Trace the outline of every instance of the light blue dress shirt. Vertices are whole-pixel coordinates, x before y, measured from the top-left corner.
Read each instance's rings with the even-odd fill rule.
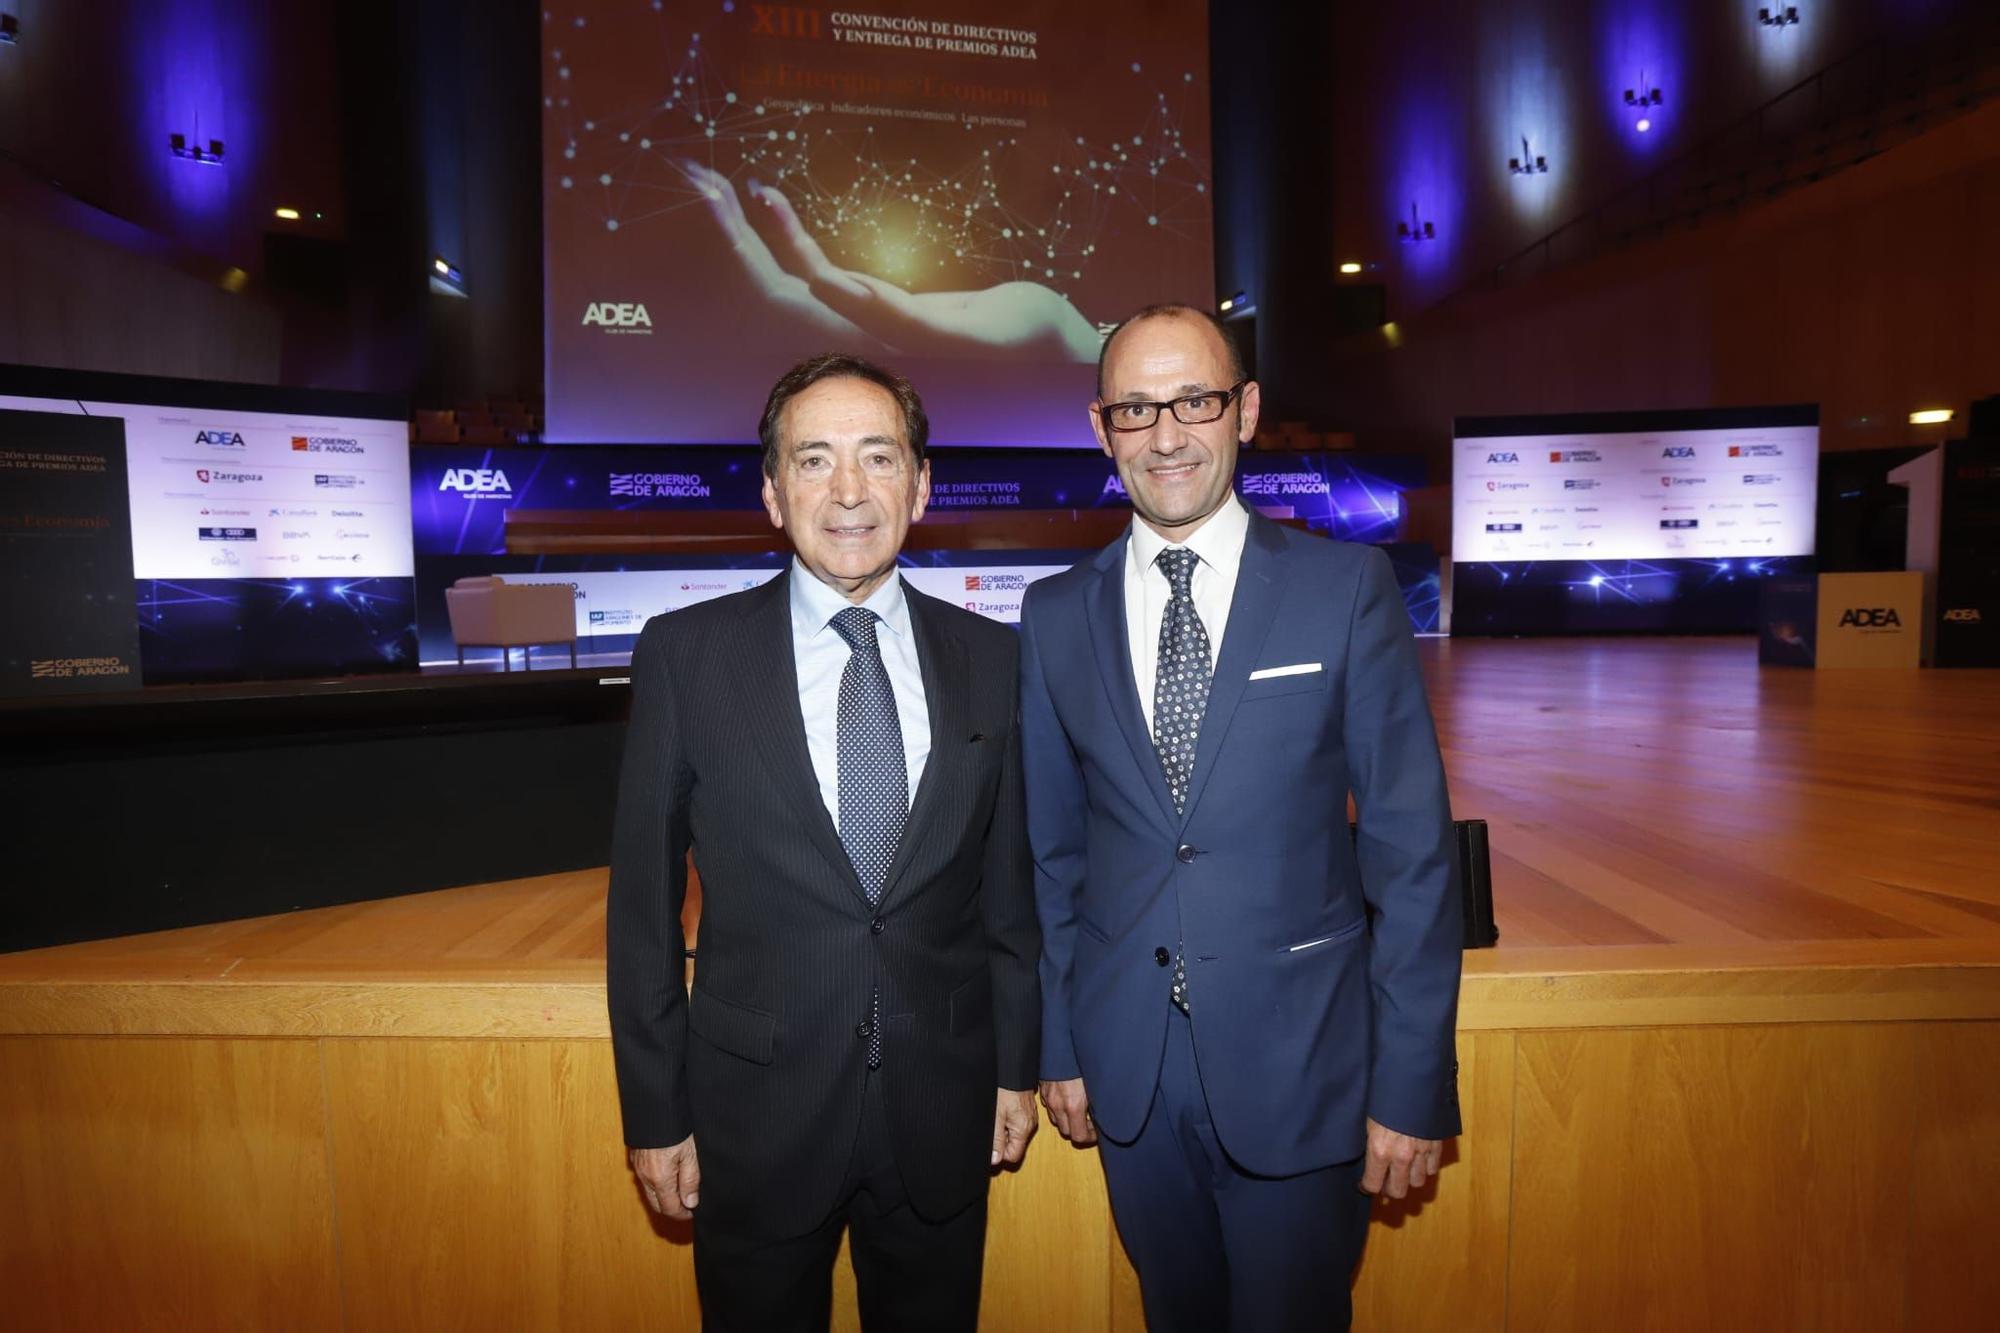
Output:
[[[789,579],[791,622],[801,707],[810,756],[822,799],[837,828],[839,821],[837,722],[840,683],[852,650],[831,624],[832,617],[852,604],[840,593],[813,576],[795,557]],[[904,584],[900,575],[890,578],[861,604],[879,616],[877,642],[895,699],[907,766],[909,800],[914,800],[932,742],[923,681]]]

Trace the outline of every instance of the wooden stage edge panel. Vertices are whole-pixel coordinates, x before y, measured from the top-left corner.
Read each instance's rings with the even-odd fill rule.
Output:
[[[1491,823],[1501,947],[1466,954],[1458,1039],[1465,1129],[1421,1198],[1379,1209],[1355,1288],[1357,1328],[1387,1330],[1965,1329],[1991,1327],[2000,1293],[1990,1240],[2000,1194],[2000,673],[1761,672],[1743,641],[1424,644],[1457,814]],[[0,1176],[14,1187],[0,1217],[0,1272],[12,1325],[29,1328],[571,1329],[699,1327],[687,1234],[646,1215],[623,1160],[602,993],[604,872],[596,870],[0,956]],[[1023,1169],[998,1177],[992,1193],[983,1328],[1138,1333],[1144,1319],[1111,1222],[1095,1153],[1072,1150],[1044,1126]],[[835,1329],[857,1329],[851,1273],[837,1270]]]

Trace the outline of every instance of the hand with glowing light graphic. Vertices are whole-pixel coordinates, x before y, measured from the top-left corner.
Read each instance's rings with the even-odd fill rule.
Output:
[[[850,350],[865,351],[878,347],[905,353],[1094,362],[1103,337],[1061,294],[1036,282],[1011,281],[980,291],[916,293],[872,275],[835,265],[807,230],[788,199],[776,188],[751,182],[741,190],[725,176],[689,160],[680,164],[684,174],[707,198],[712,215],[743,264],[751,284],[792,319],[821,330]]]

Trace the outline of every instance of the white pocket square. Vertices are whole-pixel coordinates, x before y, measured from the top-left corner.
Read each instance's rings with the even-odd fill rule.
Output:
[[[1290,665],[1263,668],[1253,671],[1248,678],[1251,681],[1313,673],[1322,670],[1322,664],[1318,662],[1309,662]]]

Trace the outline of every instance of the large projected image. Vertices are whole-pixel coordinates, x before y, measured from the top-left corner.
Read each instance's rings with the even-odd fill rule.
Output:
[[[416,660],[407,424],[402,420],[78,399],[0,396],[0,405],[123,421],[131,527],[131,558],[146,683],[221,680],[408,669]]]
[[[1683,558],[1755,558],[1813,553],[1817,466],[1817,425],[1765,423],[1728,428],[1644,429],[1618,432],[1558,431],[1516,435],[1460,435],[1454,441],[1453,558],[1459,563],[1549,560],[1659,560]]]
[[[1212,301],[1206,4],[1113,0],[1099,6],[947,0],[890,13],[676,0],[650,5],[575,0],[545,9],[543,54],[548,436],[553,441],[747,443],[770,383],[799,358],[831,347],[885,358],[919,385],[939,444],[1092,445],[1084,414],[1102,329],[1150,300]]]
[[[1455,426],[1453,482],[1453,629],[1456,634],[1636,631],[1723,632],[1751,629],[1761,580],[1810,570],[1815,543],[1818,448],[1817,408],[1808,406],[1566,416],[1462,419]]]

